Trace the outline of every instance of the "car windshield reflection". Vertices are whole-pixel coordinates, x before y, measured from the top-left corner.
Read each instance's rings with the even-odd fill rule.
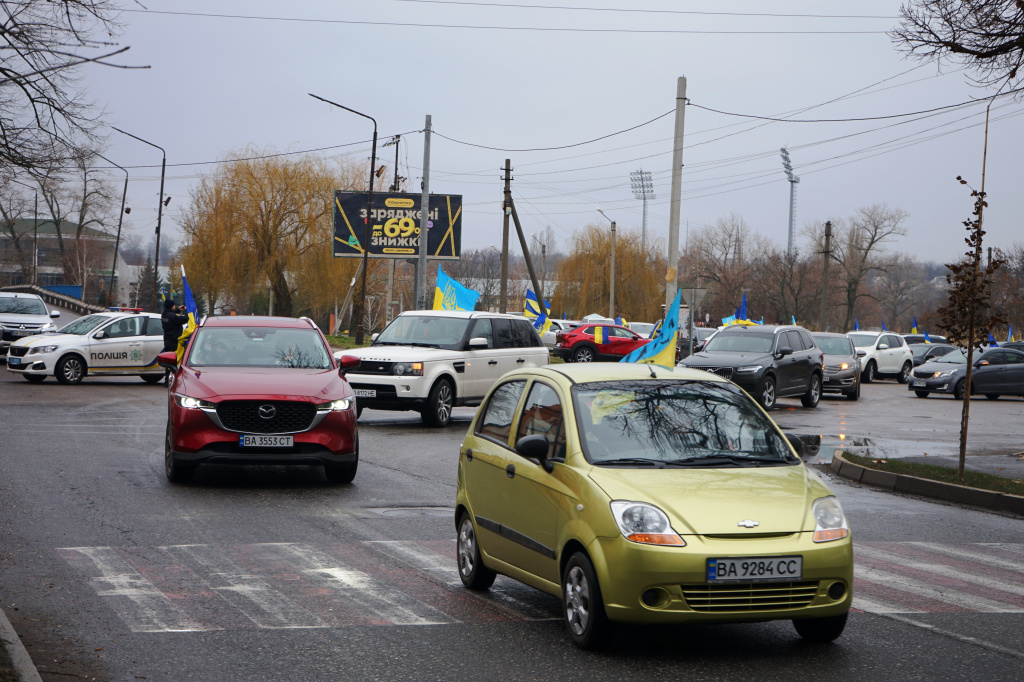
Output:
[[[456,349],[460,347],[467,328],[471,320],[462,318],[422,315],[403,315],[396,318],[380,333],[372,345],[406,345]]]
[[[187,362],[189,367],[279,367],[309,369],[329,369],[333,367],[330,355],[319,334],[313,329],[288,329],[253,327],[208,327],[198,329]]]
[[[705,352],[721,352],[725,353],[744,352],[770,353],[774,340],[774,335],[770,334],[751,332],[741,332],[743,333],[720,334],[708,340],[703,350]]]

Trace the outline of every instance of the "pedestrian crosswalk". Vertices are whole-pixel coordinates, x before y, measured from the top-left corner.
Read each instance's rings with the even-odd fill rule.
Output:
[[[475,624],[515,621],[560,619],[560,600],[500,576],[492,590],[478,593],[463,589],[457,573],[453,540],[433,541],[370,541],[342,544],[267,543],[223,546],[207,544],[169,545],[145,548],[73,547],[59,549],[57,553],[86,579],[96,593],[135,632],[180,632],[246,629],[329,628],[359,626]],[[1024,544],[987,543],[955,544],[920,542],[859,542],[855,544],[854,610],[881,614],[960,613],[1024,613]]]

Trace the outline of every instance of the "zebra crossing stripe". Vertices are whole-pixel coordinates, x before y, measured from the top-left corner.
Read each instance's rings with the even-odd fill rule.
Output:
[[[924,549],[936,554],[959,557],[992,566],[997,566],[1018,573],[1024,574],[1024,562],[1007,559],[987,553],[981,555],[976,549],[972,550],[945,544],[922,542],[909,542],[904,544]],[[1005,545],[989,543],[984,545],[973,545],[969,547],[979,547],[994,548],[1012,551],[1020,551],[1013,549],[1014,545]]]
[[[1024,613],[1024,608],[988,599],[941,586],[937,586],[914,578],[873,568],[855,565],[855,578],[885,586],[891,589],[927,598],[931,600],[948,604],[970,611],[997,613]]]
[[[921,561],[896,553],[876,548],[860,545],[855,548],[855,554],[875,558],[897,565],[954,579],[961,582],[974,584],[992,590],[1000,591],[1024,597],[1024,585],[1020,585],[1009,580],[1000,580],[977,574],[944,564]]]

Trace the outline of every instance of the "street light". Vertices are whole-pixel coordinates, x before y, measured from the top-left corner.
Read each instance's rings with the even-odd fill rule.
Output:
[[[364,337],[364,324],[363,320],[365,308],[366,298],[369,240],[371,229],[372,201],[374,186],[377,139],[378,134],[376,120],[372,117],[345,106],[310,93],[307,94],[316,99],[368,119],[372,121],[374,126],[369,183],[369,189],[367,207],[367,217],[365,221],[366,229],[364,235],[365,243],[363,249],[361,288],[357,309],[357,322],[355,344],[362,345]]]
[[[115,242],[115,248],[109,281],[107,301],[108,305],[112,299],[112,291],[115,269],[116,269],[123,219],[125,212],[125,205],[129,174],[127,170],[123,167],[97,152],[97,156],[102,159],[124,171],[126,175],[125,180],[118,226],[117,234]]]
[[[10,181],[35,191],[34,218],[33,252],[32,267],[32,285],[37,287],[38,236],[38,187],[33,187],[10,177]]]
[[[783,147],[780,151],[783,163],[784,172],[785,172],[791,185],[790,192],[790,201],[788,243],[787,255],[792,258],[795,252],[795,193],[796,185],[800,182],[800,178],[793,174],[793,169],[787,148]]]
[[[647,214],[647,203],[648,199],[652,200],[656,198],[653,188],[652,172],[640,170],[630,173],[631,185],[635,198],[643,201],[642,234],[642,239],[641,250],[646,259],[646,236]]]
[[[163,195],[164,190],[166,163],[166,152],[162,147],[116,127],[112,126],[113,129],[130,137],[160,150],[163,154],[158,208],[158,214],[156,230],[156,251],[154,265],[152,292],[150,308],[151,312],[156,310],[156,295],[159,269],[162,210],[165,204]]]
[[[610,273],[609,310],[609,318],[614,320],[615,286],[615,259],[616,237],[616,223],[605,214],[602,209],[595,207],[595,209],[607,220],[611,223],[611,250]]]

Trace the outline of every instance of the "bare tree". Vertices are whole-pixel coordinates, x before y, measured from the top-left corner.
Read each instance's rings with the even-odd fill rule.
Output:
[[[803,322],[817,318],[820,296],[821,270],[819,260],[806,257],[790,256],[783,248],[773,248],[767,254],[757,272],[754,286],[757,296],[774,309],[778,321],[785,324],[793,317]]]
[[[917,305],[921,302],[926,283],[924,276],[924,268],[909,256],[904,254],[895,254],[888,262],[886,266],[873,281],[874,294],[887,318],[894,326]]]
[[[730,313],[741,300],[745,290],[753,287],[757,273],[770,249],[768,242],[760,235],[753,233],[741,216],[733,214],[691,235],[688,251],[684,258],[683,278],[704,284],[711,292],[714,302],[713,316],[719,313]]]
[[[20,271],[24,282],[31,282],[32,250],[32,244],[23,239],[25,235],[17,229],[17,221],[31,212],[31,203],[8,182],[3,188],[5,196],[0,201],[0,235],[7,243],[0,252],[0,271],[12,275],[16,267]]]

